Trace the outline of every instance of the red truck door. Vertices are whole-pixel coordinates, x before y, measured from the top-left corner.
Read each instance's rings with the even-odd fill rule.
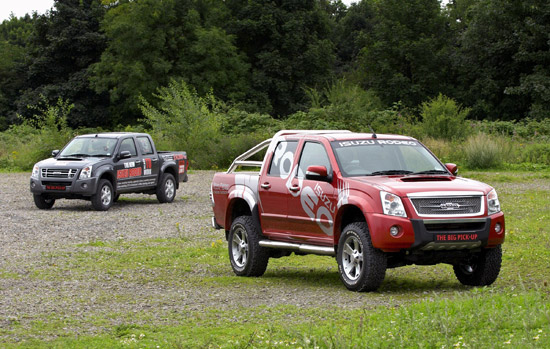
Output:
[[[298,141],[281,141],[277,145],[267,170],[260,176],[259,191],[260,204],[259,208],[261,223],[264,234],[268,235],[287,232],[288,228],[287,216],[288,214],[288,203],[289,191],[286,184],[292,172],[295,161],[295,153],[298,145]]]
[[[332,244],[333,240],[333,221],[336,211],[337,202],[335,194],[337,192],[330,182],[319,180],[309,180],[304,177],[309,166],[325,166],[330,178],[332,175],[332,167],[326,150],[324,145],[320,143],[311,141],[305,141],[298,164],[297,172],[291,182],[291,190],[294,190],[293,195],[289,195],[289,213],[288,220],[291,227],[291,233],[296,238],[315,244]]]

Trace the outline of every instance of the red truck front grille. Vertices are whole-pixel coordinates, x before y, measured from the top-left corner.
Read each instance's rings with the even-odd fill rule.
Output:
[[[457,215],[476,215],[482,213],[482,201],[480,196],[473,197],[453,197],[431,198],[410,198],[416,210],[419,215],[436,215],[440,216]]]

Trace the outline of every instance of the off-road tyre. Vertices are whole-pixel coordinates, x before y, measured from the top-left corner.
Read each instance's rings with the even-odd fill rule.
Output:
[[[107,211],[112,205],[114,201],[114,194],[112,185],[110,181],[106,179],[101,179],[98,185],[96,194],[91,196],[91,202],[94,209],[98,211]]]
[[[34,201],[37,208],[42,209],[51,209],[55,203],[55,199],[51,198],[47,198],[42,195],[38,194],[33,194]]]
[[[251,216],[239,216],[233,222],[228,237],[228,249],[231,266],[235,274],[239,276],[259,276],[263,275],[267,267],[269,259],[269,253],[268,249],[262,247],[258,244],[262,237],[261,233],[255,224]]]
[[[378,289],[384,280],[387,267],[387,257],[383,252],[373,247],[368,227],[365,222],[356,222],[347,225],[340,236],[337,253],[337,260],[340,277],[345,286],[350,290],[359,292],[374,291]]]
[[[483,249],[477,256],[470,259],[453,265],[453,269],[456,277],[463,285],[472,286],[487,286],[492,284],[497,278],[501,269],[502,259],[502,249],[500,244],[495,248]]]
[[[169,203],[173,201],[176,195],[176,183],[173,175],[169,173],[164,173],[159,184],[156,189],[156,194],[157,198],[160,203]]]

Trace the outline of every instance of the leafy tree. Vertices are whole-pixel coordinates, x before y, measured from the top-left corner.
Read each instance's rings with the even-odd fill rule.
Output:
[[[465,11],[467,20],[463,31],[459,33],[457,45],[458,47],[454,64],[457,71],[458,81],[457,99],[462,103],[472,107],[471,116],[477,119],[482,119],[487,117],[491,119],[502,118],[506,119],[515,118],[527,109],[529,103],[528,98],[512,95],[505,93],[507,87],[520,85],[520,76],[529,72],[532,68],[516,62],[514,58],[520,45],[519,35],[525,13],[524,1],[515,0],[511,1],[502,0],[480,1],[474,1]]]
[[[157,87],[167,84],[169,75],[174,75],[175,64],[195,26],[199,20],[197,13],[186,14],[190,9],[190,1],[169,0],[165,1],[145,0],[139,1],[124,2],[109,9],[102,24],[102,28],[108,39],[108,46],[101,56],[101,60],[91,66],[92,76],[91,82],[96,91],[109,93],[113,113],[122,121],[130,122],[135,120],[139,114],[138,104],[140,95],[149,96],[154,92]]]
[[[11,16],[8,20],[4,20],[0,25],[0,130],[4,130],[17,119],[15,111],[16,107],[15,102],[18,96],[18,92],[24,85],[25,81],[20,66],[25,56],[25,51],[32,29],[32,18],[28,15],[20,18]]]
[[[375,14],[374,9],[374,4],[372,0],[364,0],[357,3],[352,3],[343,17],[339,20],[335,26],[337,32],[335,36],[335,42],[337,50],[337,66],[339,71],[345,72],[352,69],[362,48],[367,44],[367,39],[373,32]],[[348,74],[349,78],[353,79],[354,74]]]
[[[0,25],[0,40],[21,47],[25,47],[27,44],[32,31],[33,16],[32,18],[29,14],[19,18],[18,17],[10,16],[8,20],[4,20]]]
[[[391,0],[371,1],[375,11],[375,23],[366,45],[361,51],[358,72],[363,85],[367,88],[373,88],[384,102],[388,105],[401,100],[405,106],[413,107],[430,97],[448,88],[446,76],[448,68],[447,57],[450,40],[450,33],[446,18],[443,14],[438,0],[413,0],[409,1]]]
[[[302,108],[307,101],[304,89],[324,82],[330,75],[334,60],[334,46],[330,39],[331,28],[328,14],[319,6],[319,1],[309,0],[228,0],[226,2],[234,17],[227,32],[236,34],[238,47],[245,53],[251,66],[250,97],[257,105],[260,110],[266,111],[276,116],[284,116]]]
[[[234,37],[226,34],[224,30],[214,27],[207,29],[198,27],[194,33],[196,38],[191,44],[185,58],[186,62],[183,72],[183,76],[190,84],[196,88],[199,94],[206,95],[211,89],[215,95],[223,100],[238,101],[242,101],[245,99],[248,89],[247,81],[249,66],[245,61],[245,56],[233,45]]]
[[[227,12],[222,1],[197,2],[189,0],[144,0],[119,4],[108,11],[102,26],[109,40],[109,44],[100,61],[92,66],[93,75],[92,82],[97,92],[108,92],[114,113],[127,122],[134,121],[139,114],[138,103],[140,94],[148,99],[158,88],[168,84],[169,78],[180,78],[193,85],[202,95],[212,90],[219,97],[225,99],[242,99],[246,92],[246,78],[248,71],[243,55],[238,52],[233,43],[234,38],[212,24],[224,20],[227,16]]]
[[[518,49],[514,56],[515,63],[523,68],[519,78],[519,83],[515,86],[507,86],[503,93],[519,99],[528,98],[530,104],[528,108],[527,113],[523,112],[523,115],[528,115],[539,120],[550,116],[550,42],[549,38],[550,28],[550,3],[547,1],[537,0],[523,1],[523,18],[519,17],[522,24],[517,34],[520,40]]]
[[[26,64],[25,89],[17,101],[19,114],[32,119],[33,113],[27,106],[40,104],[43,95],[50,104],[59,98],[69,100],[75,105],[67,119],[70,127],[106,125],[110,120],[106,109],[108,101],[104,96],[97,94],[89,88],[89,75],[87,70],[89,65],[97,61],[105,46],[104,36],[99,31],[99,23],[105,10],[97,0],[56,0],[53,9],[44,15],[38,16],[34,21],[34,31],[30,38],[28,55]]]

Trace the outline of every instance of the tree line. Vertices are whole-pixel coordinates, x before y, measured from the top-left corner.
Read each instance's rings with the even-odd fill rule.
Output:
[[[422,103],[441,94],[452,98],[470,111],[468,118],[494,120],[544,119],[549,116],[550,106],[550,2],[543,0],[453,0],[443,6],[439,0],[363,0],[348,7],[338,0],[55,0],[53,8],[44,15],[33,14],[6,20],[0,24],[0,131],[25,119],[33,119],[34,108],[54,103],[60,98],[74,104],[66,120],[70,127],[112,127],[136,123],[142,118],[139,101],[160,102],[158,90],[173,81],[183,81],[200,95],[213,95],[219,100],[247,112],[267,114],[281,120],[321,102],[315,99],[316,93],[339,81],[344,81],[365,91],[387,108],[397,104],[420,116]]]

